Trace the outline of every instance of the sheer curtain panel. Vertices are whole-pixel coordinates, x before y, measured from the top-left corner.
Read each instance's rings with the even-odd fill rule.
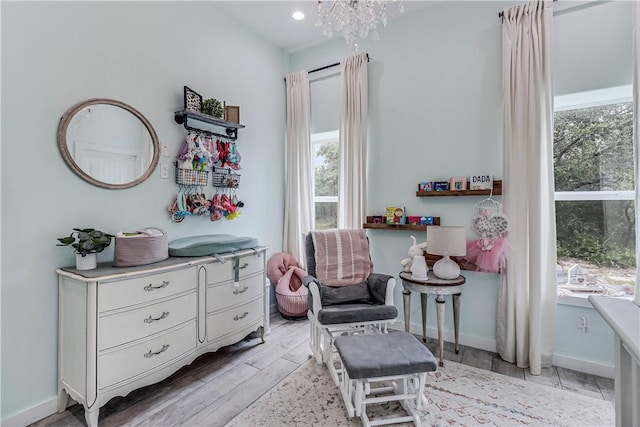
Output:
[[[533,375],[540,375],[542,367],[551,366],[554,340],[556,292],[556,245],[553,168],[553,100],[551,75],[552,39],[552,1],[533,1],[503,11],[503,128],[504,159],[503,200],[506,214],[510,217],[512,226],[509,233],[511,248],[507,256],[507,271],[501,278],[501,286],[498,304],[497,335],[497,349],[502,358],[521,367],[528,367]]]
[[[310,95],[308,73],[303,71],[287,74],[286,81],[287,103],[287,140],[286,165],[285,214],[283,245],[283,251],[292,254],[297,260],[304,260],[303,234],[307,233],[313,229],[313,189],[312,150],[310,139]]]
[[[361,228],[366,215],[366,172],[367,138],[368,96],[368,72],[367,68],[368,56],[365,52],[343,59],[341,72],[343,84],[339,142],[340,165],[339,184],[339,201],[338,228]]]

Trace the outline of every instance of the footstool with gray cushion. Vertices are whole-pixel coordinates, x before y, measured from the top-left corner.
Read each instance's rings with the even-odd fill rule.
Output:
[[[418,426],[420,425],[420,412],[426,409],[427,401],[424,395],[426,373],[437,369],[437,360],[433,355],[416,337],[406,332],[392,332],[387,334],[357,335],[339,336],[334,339],[340,374],[340,388],[349,417],[360,416],[364,426],[380,425],[412,421]],[[381,420],[369,420],[366,410],[367,404],[388,402],[397,400],[407,412],[409,416],[395,416]],[[372,388],[372,383],[376,383],[376,388]]]

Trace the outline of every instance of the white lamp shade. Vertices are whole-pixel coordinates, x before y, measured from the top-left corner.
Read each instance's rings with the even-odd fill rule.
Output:
[[[466,231],[464,227],[460,226],[427,226],[427,243],[426,252],[436,255],[449,256],[462,256],[466,255]]]

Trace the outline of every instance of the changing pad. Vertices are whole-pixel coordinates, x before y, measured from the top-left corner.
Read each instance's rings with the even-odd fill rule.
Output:
[[[225,253],[254,248],[259,245],[257,239],[250,237],[242,237],[224,234],[214,234],[210,235],[202,235],[186,237],[171,241],[168,245],[169,255],[175,257],[187,257],[215,255]]]

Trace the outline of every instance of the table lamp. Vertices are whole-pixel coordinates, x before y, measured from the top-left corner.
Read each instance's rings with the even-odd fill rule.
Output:
[[[427,226],[427,243],[426,252],[436,255],[444,256],[433,265],[433,272],[438,278],[442,279],[451,280],[457,278],[460,274],[460,269],[458,265],[455,261],[451,260],[450,256],[462,256],[466,255],[466,231],[464,227],[460,226]]]

